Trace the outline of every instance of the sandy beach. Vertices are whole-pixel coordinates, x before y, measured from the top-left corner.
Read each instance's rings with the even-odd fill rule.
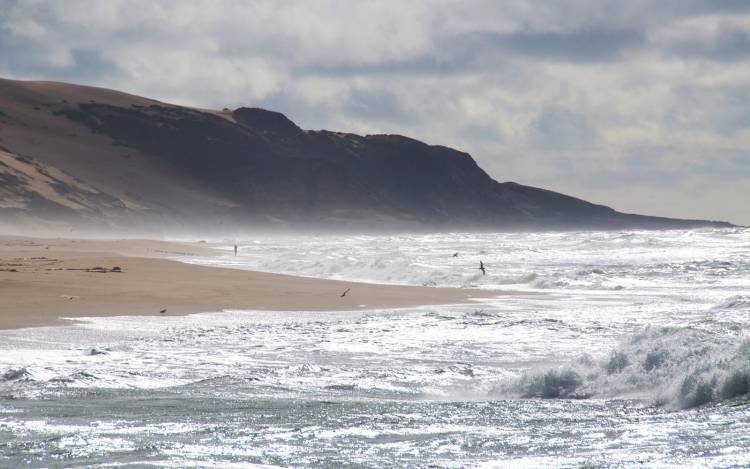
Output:
[[[166,259],[171,256],[188,255],[214,255],[215,251],[198,243],[178,243],[144,240],[91,240],[39,239],[19,237],[0,237],[0,329],[6,329],[61,324],[65,318],[125,315],[178,315],[234,309],[292,311],[325,311],[407,307],[425,305],[469,303],[479,292],[464,289],[382,285],[308,278],[193,265]],[[494,296],[502,293],[482,291],[482,296]]]

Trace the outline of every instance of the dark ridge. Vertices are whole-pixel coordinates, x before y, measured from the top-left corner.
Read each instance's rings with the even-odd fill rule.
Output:
[[[498,183],[488,176],[467,153],[442,146],[433,146],[401,135],[374,135],[362,136],[324,131],[304,132],[282,114],[255,108],[240,108],[232,113],[238,124],[204,112],[171,106],[119,107],[106,104],[80,104],[78,108],[58,111],[63,115],[90,128],[94,133],[107,135],[118,145],[132,147],[161,160],[210,187],[217,188],[240,205],[243,217],[260,215],[287,219],[295,223],[314,223],[333,218],[358,219],[385,216],[440,228],[465,225],[476,227],[519,228],[567,228],[676,227],[699,226],[707,223],[620,214],[613,209],[554,192],[513,183]]]
[[[64,85],[66,92],[86,93],[77,105],[67,104],[41,116],[9,124],[22,127],[33,143],[4,139],[2,144],[28,156],[23,162],[35,161],[43,171],[47,164],[98,189],[97,195],[56,183],[53,189],[63,196],[86,202],[90,219],[105,215],[129,222],[144,218],[164,224],[175,223],[188,226],[200,222],[228,226],[259,226],[270,223],[318,228],[464,230],[592,229],[726,227],[729,223],[674,219],[626,214],[567,195],[510,182],[495,182],[467,153],[398,135],[359,135],[322,130],[305,132],[281,113],[244,106],[224,115],[156,102],[108,91]],[[2,107],[35,104],[13,96],[23,96],[23,82],[0,81],[0,89],[11,91],[0,95]],[[33,200],[30,211],[51,217],[53,204],[26,194]],[[46,100],[59,103],[64,94],[53,90]],[[43,147],[57,149],[53,155],[37,152]],[[127,185],[112,185],[112,181],[127,177]],[[134,209],[125,200],[137,200],[142,207]],[[59,151],[68,136],[73,143]]]
[[[263,133],[272,133],[280,136],[293,137],[298,135],[304,132],[298,126],[281,113],[258,108],[241,107],[233,111],[232,115],[238,123]]]

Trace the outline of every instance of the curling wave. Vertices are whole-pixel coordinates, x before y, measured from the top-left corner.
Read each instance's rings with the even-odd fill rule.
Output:
[[[691,328],[649,328],[614,349],[603,359],[595,359],[586,354],[567,364],[552,368],[539,369],[527,372],[507,389],[521,398],[566,398],[570,399],[595,397],[610,398],[646,398],[656,404],[685,409],[744,396],[750,394],[750,340],[741,336],[722,335]]]

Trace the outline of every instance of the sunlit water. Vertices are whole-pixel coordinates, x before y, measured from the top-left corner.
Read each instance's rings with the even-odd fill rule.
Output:
[[[741,229],[691,231],[530,234],[456,234],[416,236],[296,237],[239,240],[240,255],[232,255],[233,239],[219,246],[223,256],[183,261],[311,276],[390,283],[514,290],[521,293],[474,305],[363,312],[285,313],[234,311],[178,317],[127,317],[90,320],[77,326],[0,332],[0,467],[249,467],[629,467],[640,464],[650,467],[750,467],[750,231]],[[480,259],[486,265],[487,276],[478,271]]]

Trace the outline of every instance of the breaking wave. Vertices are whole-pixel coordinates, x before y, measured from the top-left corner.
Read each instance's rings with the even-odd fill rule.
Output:
[[[5,382],[24,380],[30,379],[30,372],[24,367],[19,368],[10,368],[5,371],[2,375],[1,380]]]
[[[691,328],[648,328],[613,350],[603,359],[595,359],[586,354],[565,365],[528,372],[510,386],[510,391],[523,398],[629,398],[650,399],[654,404],[683,409],[745,396],[750,392],[750,340],[740,336],[728,336]]]
[[[712,309],[716,311],[719,310],[741,310],[745,309],[750,310],[750,295],[737,295],[731,297],[720,303],[715,306]]]

